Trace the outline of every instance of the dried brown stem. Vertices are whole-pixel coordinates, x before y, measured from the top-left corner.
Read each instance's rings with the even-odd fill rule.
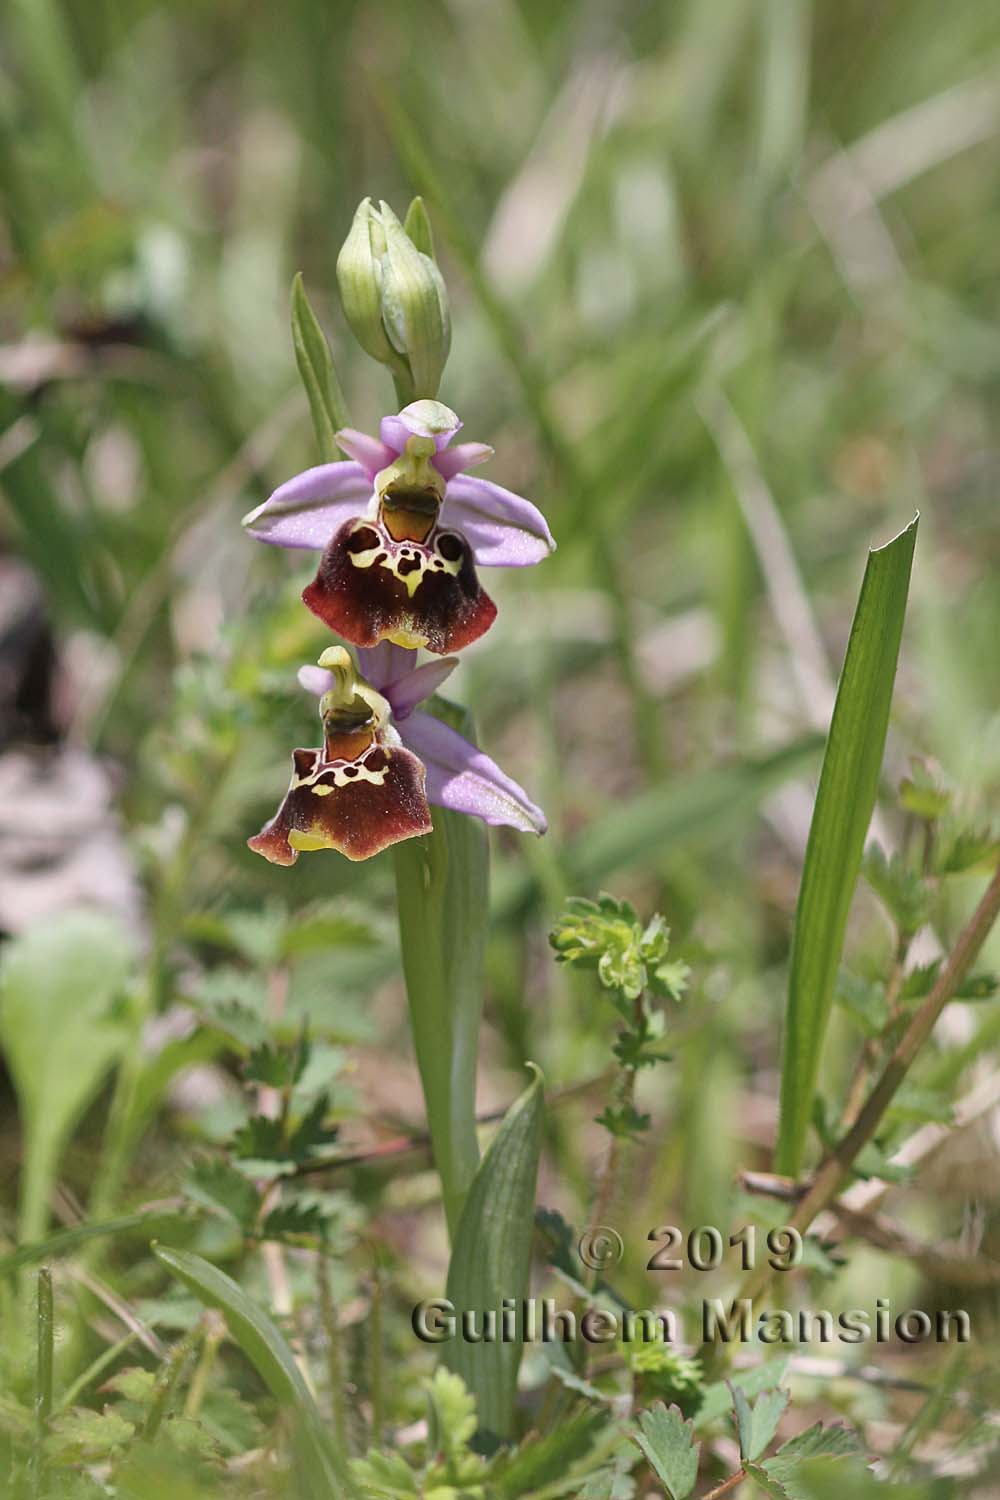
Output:
[[[953,997],[983,945],[1000,911],[1000,872],[998,868],[971,919],[958,938],[931,991],[913,1017],[849,1131],[822,1164],[789,1224],[803,1234],[823,1210],[829,1207],[863,1148],[872,1140],[887,1109],[914,1060],[930,1036],[944,1008]],[[752,1299],[768,1286],[775,1271],[766,1263],[751,1272],[738,1295]]]

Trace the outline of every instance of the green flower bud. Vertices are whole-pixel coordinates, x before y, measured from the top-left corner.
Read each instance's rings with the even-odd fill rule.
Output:
[[[337,276],[346,317],[360,344],[371,356],[390,368],[401,397],[407,401],[435,397],[450,345],[450,321],[446,288],[434,259],[430,224],[420,198],[411,204],[405,229],[386,202],[376,210],[368,198],[361,203],[337,262]]]

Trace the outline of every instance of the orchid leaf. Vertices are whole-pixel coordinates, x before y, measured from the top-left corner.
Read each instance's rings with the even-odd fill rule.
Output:
[[[458,1313],[499,1308],[506,1297],[519,1304],[528,1291],[536,1184],[543,1113],[542,1077],[537,1068],[532,1082],[510,1108],[481,1161],[466,1198],[457,1228],[447,1279],[447,1297]],[[513,1433],[516,1380],[524,1340],[520,1335],[514,1339],[475,1343],[460,1339],[446,1345],[445,1365],[462,1378],[475,1399],[481,1432],[495,1439],[509,1438]]]
[[[849,910],[877,793],[906,604],[917,528],[916,520],[885,546],[870,552],[836,698],[809,835],[795,921],[786,1012],[777,1171],[796,1176],[800,1170]]]

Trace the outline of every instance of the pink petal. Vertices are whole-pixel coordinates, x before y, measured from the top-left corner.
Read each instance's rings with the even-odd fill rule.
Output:
[[[337,432],[336,438],[341,449],[360,465],[373,482],[377,473],[393,462],[398,454],[378,439],[351,428],[346,428]]]
[[[473,442],[469,442],[441,450],[432,461],[439,473],[447,480],[468,469],[486,462],[493,456],[494,451],[489,445]]]
[[[334,679],[332,673],[318,666],[310,665],[305,665],[299,668],[297,675],[300,686],[306,691],[313,694],[317,697],[322,697],[333,685]]]
[[[346,461],[317,466],[298,474],[274,491],[268,499],[243,518],[243,526],[257,540],[282,547],[323,550],[341,525],[363,512],[371,494],[371,482],[363,468],[355,462]]]
[[[383,640],[373,647],[358,647],[357,654],[360,673],[377,691],[385,693],[392,684],[408,675],[413,669],[417,655],[417,651],[396,644],[387,640]]]
[[[440,525],[454,528],[465,536],[473,550],[476,563],[483,566],[510,567],[530,566],[541,561],[555,549],[555,543],[543,515],[530,501],[488,480],[461,474],[448,482]]]
[[[406,719],[401,730],[405,744],[419,756],[426,768],[426,790],[429,801],[443,807],[477,817],[492,825],[508,825],[525,832],[544,833],[547,827],[545,816],[518,784],[504,774],[493,760],[448,726],[430,715],[417,711]]]
[[[392,707],[394,719],[398,721],[405,719],[410,715],[417,704],[430,697],[451,674],[459,663],[458,657],[450,657],[429,661],[389,683],[384,692]]]

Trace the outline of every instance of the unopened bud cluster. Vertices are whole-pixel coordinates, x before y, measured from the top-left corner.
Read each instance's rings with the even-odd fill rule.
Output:
[[[376,210],[370,198],[362,200],[337,261],[337,275],[344,311],[353,333],[367,353],[390,369],[402,401],[436,397],[450,345],[450,317],[445,284],[435,261],[430,224],[421,198],[413,199],[403,224],[385,201]]]

